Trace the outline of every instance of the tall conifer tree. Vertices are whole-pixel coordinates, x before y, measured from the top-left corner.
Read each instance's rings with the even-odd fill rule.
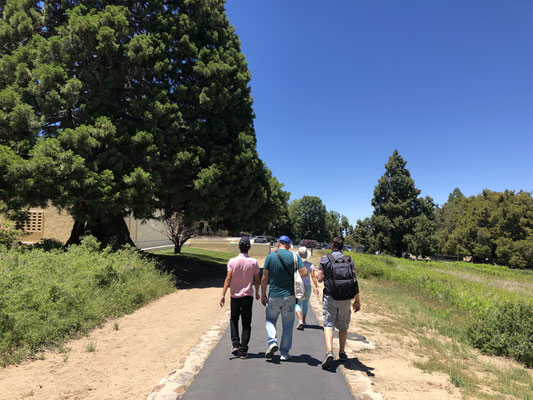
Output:
[[[384,251],[399,257],[405,252],[409,250],[418,255],[425,255],[429,253],[434,245],[432,236],[434,231],[433,214],[434,205],[431,197],[419,198],[420,190],[416,188],[409,171],[406,167],[406,163],[396,149],[385,166],[386,172],[379,180],[374,192],[372,203],[374,210],[371,220],[374,238],[374,245],[378,251]]]
[[[89,231],[106,243],[126,243],[130,238],[122,217],[130,212],[139,218],[150,218],[158,208],[168,213],[183,212],[189,220],[211,220],[235,231],[266,222],[274,213],[276,201],[285,197],[279,184],[257,155],[249,82],[250,74],[236,34],[227,19],[222,0],[138,1],[49,1],[9,0],[0,3],[0,187],[0,200],[12,209],[49,203],[68,210],[76,220],[71,239],[74,243],[82,233]]]

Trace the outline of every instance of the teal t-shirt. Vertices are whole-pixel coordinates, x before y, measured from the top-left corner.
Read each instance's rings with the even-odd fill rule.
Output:
[[[264,270],[269,270],[269,297],[274,298],[294,295],[294,282],[293,277],[288,275],[275,252],[273,252],[265,259]],[[278,249],[278,251],[290,272],[293,273],[294,267],[293,253],[291,251],[283,249]],[[296,255],[298,262],[298,269],[303,268],[303,262],[299,255]]]

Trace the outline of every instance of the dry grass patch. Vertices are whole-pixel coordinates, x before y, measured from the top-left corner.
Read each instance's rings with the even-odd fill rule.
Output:
[[[457,389],[463,397],[475,399],[522,399],[533,400],[533,375],[531,370],[524,367],[514,360],[502,357],[490,357],[482,354],[468,343],[466,329],[467,313],[429,296],[406,290],[398,284],[384,281],[372,280],[361,280],[361,296],[364,313],[356,318],[356,328],[377,345],[383,355],[390,354],[406,353],[405,358],[411,360],[411,365],[429,374],[445,374],[450,385]],[[378,328],[384,335],[375,334]],[[451,388],[444,386],[449,393]]]

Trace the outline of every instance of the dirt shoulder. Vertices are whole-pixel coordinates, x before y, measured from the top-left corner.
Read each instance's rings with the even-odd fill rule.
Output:
[[[37,355],[38,359],[0,369],[0,400],[29,399],[57,400],[61,399],[116,400],[146,399],[160,381],[184,361],[190,350],[221,316],[223,311],[218,304],[225,275],[225,267],[208,263],[199,267],[197,263],[184,262],[177,266],[164,257],[161,261],[163,269],[177,276],[179,289],[175,292],[152,302],[131,314],[109,321],[100,328],[93,330],[88,336],[68,342],[64,347],[65,352],[47,351]],[[89,345],[94,345],[95,351],[88,351]]]
[[[42,354],[45,359],[28,362],[0,370],[0,399],[12,400],[25,398],[40,399],[115,399],[146,399],[161,378],[174,368],[203,334],[211,328],[211,321],[218,320],[222,309],[216,305],[220,295],[220,287],[181,289],[151,303],[130,315],[110,321],[101,328],[91,332],[89,336],[69,342],[65,347],[69,350],[62,354],[57,352],[46,352]],[[87,351],[87,346],[91,343],[95,343],[95,351],[91,352]]]

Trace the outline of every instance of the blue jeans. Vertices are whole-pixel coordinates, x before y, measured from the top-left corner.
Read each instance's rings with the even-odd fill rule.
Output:
[[[282,337],[280,346],[280,351],[282,355],[288,355],[292,346],[292,342],[294,323],[294,312],[296,300],[294,294],[293,296],[273,298],[268,297],[268,303],[266,309],[266,328],[269,346],[273,344],[277,344],[277,338],[276,325],[279,314],[281,313],[282,319]]]

